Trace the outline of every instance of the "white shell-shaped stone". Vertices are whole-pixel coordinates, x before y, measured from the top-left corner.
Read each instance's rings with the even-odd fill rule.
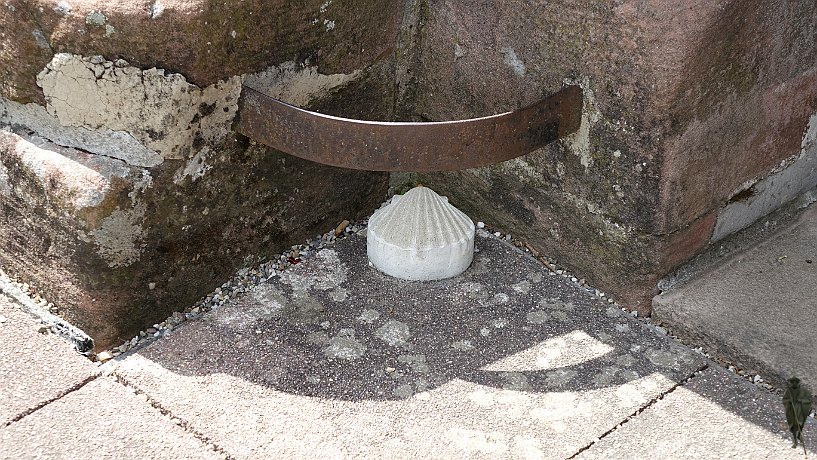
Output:
[[[408,280],[437,280],[455,276],[463,272],[471,264],[473,257],[475,226],[469,217],[449,203],[446,197],[442,197],[429,188],[418,185],[404,195],[395,195],[390,204],[375,212],[370,218],[367,233],[367,251],[370,262],[379,270],[391,276]]]

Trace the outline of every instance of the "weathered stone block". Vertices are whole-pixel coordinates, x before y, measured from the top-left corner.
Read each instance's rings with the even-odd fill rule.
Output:
[[[139,69],[122,60],[109,61],[100,56],[87,57],[59,53],[35,76],[47,105],[24,104],[0,98],[0,234],[0,266],[30,284],[61,309],[61,314],[96,339],[96,348],[105,347],[189,305],[231,276],[237,269],[276,254],[283,249],[336,225],[340,220],[365,217],[385,198],[387,175],[331,168],[293,158],[230,132],[244,78],[291,101],[307,105],[323,97],[334,114],[353,109],[337,95],[339,85],[348,85],[355,98],[366,92],[366,81],[383,71],[376,66],[347,75],[322,75],[311,65],[287,63],[255,75],[238,75],[202,88],[189,82],[181,75],[158,69]],[[366,99],[373,107],[391,107],[387,97]]]
[[[400,112],[413,114],[419,119],[442,120],[476,117],[523,107],[569,83],[580,83],[585,91],[583,125],[575,135],[529,155],[492,167],[454,173],[421,175],[419,180],[451,198],[452,202],[475,218],[492,222],[526,239],[585,278],[643,312],[649,312],[655,281],[708,246],[717,219],[719,234],[734,231],[808,188],[812,181],[804,145],[809,119],[817,110],[817,7],[810,1],[683,2],[548,2],[544,4],[516,1],[488,4],[468,0],[454,1],[419,0],[411,5],[416,30],[397,63],[407,69],[400,83]],[[798,171],[778,177],[793,178],[797,185],[757,188],[773,192],[750,209],[731,209],[725,219],[718,219],[720,209],[757,181],[790,165]]]
[[[184,75],[191,83],[203,87],[234,76],[259,71],[287,61],[312,61],[322,74],[349,73],[366,67],[389,53],[393,46],[402,15],[401,6],[404,0],[373,0],[351,4],[322,0],[287,1],[273,0],[211,1],[207,0],[141,0],[124,2],[41,0],[7,0],[0,7],[0,24],[4,33],[0,38],[0,96],[20,102],[44,102],[43,96],[34,78],[49,62],[55,53],[67,52],[87,56],[102,55],[111,60],[123,58],[139,69],[162,68]]]
[[[242,85],[245,81],[291,103],[320,108],[338,116],[362,114],[387,120],[393,111],[392,66],[388,61],[402,16],[400,0],[378,0],[345,5],[326,0],[213,2],[206,1],[69,2],[52,0],[8,0],[0,8],[0,265],[37,289],[61,308],[61,313],[95,338],[99,349],[189,305],[233,274],[238,267],[258,261],[348,219],[367,216],[386,196],[387,175],[335,169],[299,160],[256,144],[230,131]]]
[[[274,254],[335,224],[339,219],[364,217],[385,195],[384,175],[324,167],[282,154],[235,137],[187,162],[171,159],[152,169],[131,166],[120,160],[58,146],[44,140],[0,131],[0,265],[19,276],[60,307],[64,317],[95,338],[98,349],[129,337],[141,328],[189,305],[231,276],[237,269]]]

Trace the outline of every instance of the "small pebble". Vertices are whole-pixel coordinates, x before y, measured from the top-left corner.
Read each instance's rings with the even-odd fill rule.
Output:
[[[385,370],[385,372],[390,374],[391,373],[395,372],[397,370],[393,367],[386,367]]]
[[[0,316],[0,324],[2,324],[6,322],[7,322],[7,318],[1,315]]]
[[[98,361],[104,363],[112,359],[113,358],[113,354],[107,351],[102,351],[104,352],[99,353],[96,357]]]
[[[335,235],[338,236],[346,230],[350,223],[348,220],[344,220],[336,227],[335,231]]]
[[[41,334],[45,334],[49,332],[49,327],[45,325],[39,325],[37,329],[37,332]]]
[[[476,226],[479,228],[484,228],[485,226],[484,222],[478,221],[480,222],[477,222]]]

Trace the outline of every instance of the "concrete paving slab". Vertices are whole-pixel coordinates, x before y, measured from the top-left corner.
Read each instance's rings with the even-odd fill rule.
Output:
[[[817,390],[817,334],[817,217],[817,206],[811,206],[797,219],[756,246],[732,254],[685,284],[654,298],[654,318],[669,325],[681,335],[687,336],[705,345],[718,354],[725,356],[781,387],[790,375],[798,375],[812,390]]]
[[[584,460],[649,458],[660,459],[685,459],[689,458],[712,459],[736,458],[745,459],[786,459],[801,460],[805,457],[802,448],[792,449],[790,436],[787,430],[781,398],[757,387],[745,380],[719,367],[712,367],[702,372],[602,439],[576,458]],[[804,437],[813,456],[817,449],[817,422],[811,417],[805,426]]]
[[[54,335],[38,333],[39,322],[20,309],[18,305],[0,293],[0,427],[79,387],[98,375],[98,370],[88,359],[80,355],[64,340]]]
[[[144,392],[157,404],[214,442],[233,458],[372,458],[567,458],[706,365],[701,356],[657,333],[655,329],[602,302],[563,277],[550,275],[540,264],[508,244],[481,234],[477,237],[474,264],[460,276],[442,281],[410,282],[387,277],[367,264],[365,237],[357,235],[344,239],[245,295],[173,331],[170,335],[122,361],[115,372],[120,378]]]
[[[132,390],[107,377],[100,377],[81,388],[4,428],[0,428],[0,458],[7,459],[123,459],[140,458],[163,459],[216,459],[224,457],[165,416]]]

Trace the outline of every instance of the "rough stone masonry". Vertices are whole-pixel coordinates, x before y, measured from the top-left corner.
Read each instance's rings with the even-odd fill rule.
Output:
[[[143,327],[189,305],[227,279],[238,268],[252,264],[345,219],[365,217],[386,195],[387,177],[383,174],[342,170],[309,163],[266,148],[230,131],[243,81],[296,105],[317,106],[336,115],[387,117],[391,108],[389,93],[367,89],[384,67],[379,56],[390,42],[373,44],[368,51],[338,49],[336,39],[358,34],[396,35],[395,8],[383,7],[393,18],[371,13],[372,22],[351,22],[350,11],[334,9],[329,1],[300,5],[243,2],[225,11],[218,5],[165,2],[114,4],[8,1],[0,5],[0,163],[0,266],[56,305],[61,315],[86,331],[101,349],[129,337]],[[257,52],[251,41],[280,39],[274,54]],[[281,42],[280,38],[301,35],[303,40]],[[336,96],[342,85],[350,96]],[[368,91],[381,97],[362,97]],[[383,6],[371,1],[373,11]]]
[[[338,170],[304,162],[260,146],[229,131],[242,81],[296,104],[335,115],[374,120],[449,120],[488,115],[523,107],[569,83],[583,85],[585,97],[583,127],[570,138],[513,161],[463,172],[392,178],[394,182],[422,180],[476,220],[492,223],[522,238],[628,306],[647,314],[659,279],[718,240],[815,187],[817,81],[817,6],[808,0],[668,1],[479,2],[472,0],[380,0],[348,4],[330,0],[282,1],[147,0],[130,2],[51,0],[2,0],[0,16],[0,266],[37,288],[104,346],[188,304],[226,278],[235,268],[276,252],[342,220],[367,215],[386,195],[386,175]]]

